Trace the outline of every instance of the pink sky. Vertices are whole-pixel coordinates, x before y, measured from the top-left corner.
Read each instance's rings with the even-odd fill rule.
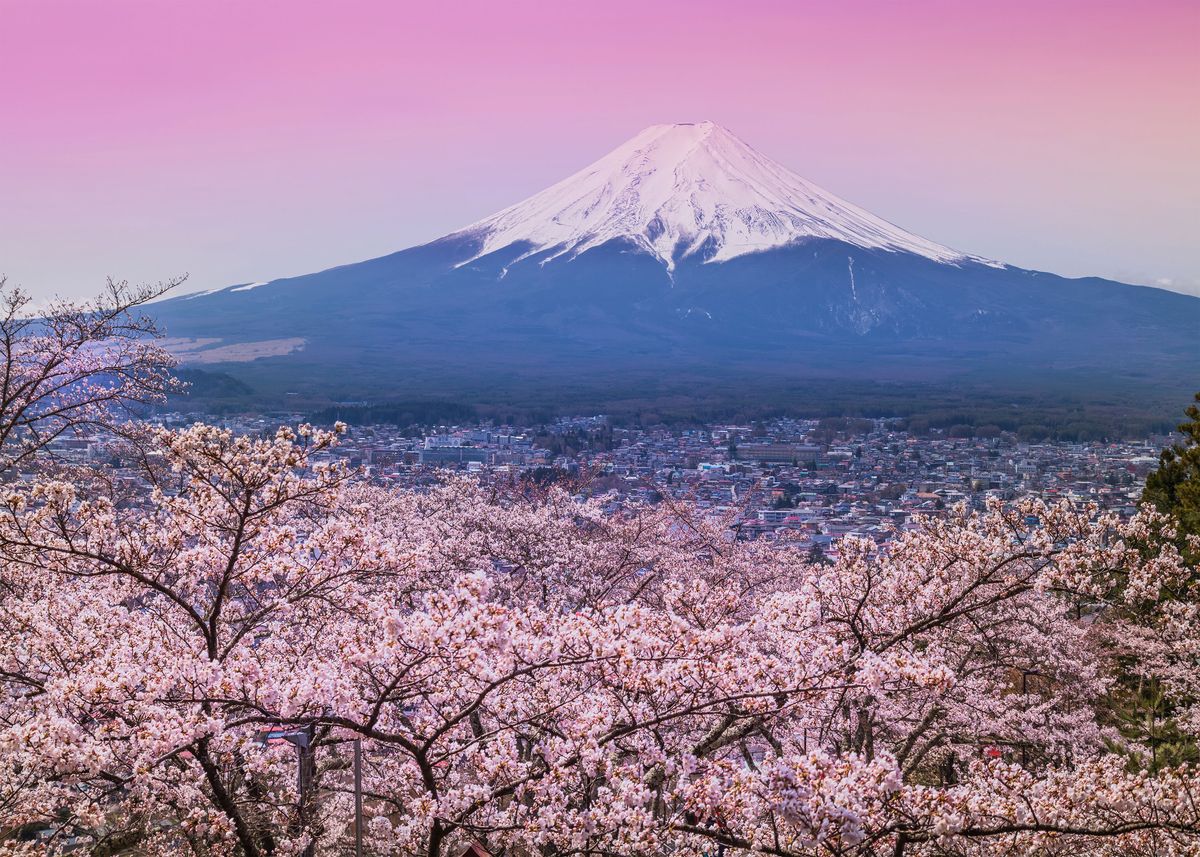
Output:
[[[1005,2],[842,0],[803,2],[678,0],[379,2],[88,0],[0,0],[0,271],[35,293],[90,293],[105,276],[151,281],[188,271],[195,289],[301,273],[378,255],[439,236],[557,181],[652,123],[712,119],[817,184],[940,243],[1027,267],[1200,289],[1200,4],[1192,0],[1054,0]]]

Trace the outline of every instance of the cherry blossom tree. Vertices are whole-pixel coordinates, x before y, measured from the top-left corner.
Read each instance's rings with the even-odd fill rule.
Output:
[[[447,856],[475,842],[504,855],[776,854],[1187,854],[1200,844],[1196,773],[1187,767],[1140,773],[1112,749],[1123,740],[1099,715],[1120,654],[1132,645],[1177,646],[1146,653],[1146,669],[1175,670],[1192,650],[1193,628],[1164,593],[1190,572],[1145,517],[1128,526],[1093,509],[1028,502],[922,520],[886,549],[848,539],[834,564],[813,564],[797,547],[737,540],[727,522],[669,503],[612,514],[553,489],[533,498],[454,479],[425,492],[394,493],[364,483],[327,454],[338,434],[301,427],[264,440],[200,424],[181,431],[147,429],[130,437],[141,486],[99,475],[89,484],[44,479],[11,489],[0,509],[0,848],[12,854],[81,847],[93,853],[275,855],[344,853],[353,835],[352,746],[362,743],[366,847],[371,854]],[[1180,667],[1172,688],[1192,694]]]
[[[102,295],[85,303],[56,300],[45,306],[35,306],[29,295],[0,278],[0,354],[3,358],[3,376],[0,380],[0,473],[45,455],[47,448],[57,437],[87,425],[114,425],[134,404],[158,401],[170,384],[168,372],[175,362],[157,343],[158,332],[152,320],[139,314],[144,305],[180,284],[182,277],[153,286],[133,287],[109,280]]]

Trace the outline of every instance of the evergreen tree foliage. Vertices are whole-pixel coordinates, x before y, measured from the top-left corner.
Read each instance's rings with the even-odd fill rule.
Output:
[[[1188,534],[1200,535],[1200,393],[1196,393],[1196,403],[1186,409],[1188,420],[1177,427],[1185,440],[1162,450],[1159,467],[1148,476],[1142,502],[1150,503],[1161,512],[1172,515],[1179,520],[1181,538]]]

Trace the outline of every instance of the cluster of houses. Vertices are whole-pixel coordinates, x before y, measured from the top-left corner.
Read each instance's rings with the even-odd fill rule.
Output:
[[[445,470],[468,472],[483,480],[518,480],[533,472],[561,480],[582,496],[596,497],[613,508],[670,497],[733,521],[741,538],[787,541],[833,557],[842,538],[852,535],[885,543],[921,515],[936,515],[961,502],[981,508],[991,496],[1004,500],[1033,495],[1050,501],[1067,499],[1134,514],[1146,473],[1154,467],[1165,438],[1105,443],[1026,443],[1005,435],[989,438],[954,438],[939,434],[909,435],[886,420],[827,421],[783,419],[751,425],[621,427],[598,415],[533,426],[446,426],[423,432],[380,426],[352,426],[334,453],[376,481],[401,488],[418,488],[437,480]],[[64,459],[111,466],[121,478],[120,448],[109,438],[98,436],[59,438],[54,449]],[[272,435],[280,417],[246,416],[221,421],[236,432]],[[195,422],[195,415],[165,415],[167,425]]]

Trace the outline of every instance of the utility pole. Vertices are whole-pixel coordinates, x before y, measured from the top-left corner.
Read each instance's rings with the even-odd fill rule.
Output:
[[[363,803],[362,780],[362,756],[361,737],[353,740],[354,751],[353,770],[354,779],[355,801],[355,857],[363,857]]]
[[[309,725],[302,729],[294,731],[270,731],[265,736],[268,740],[280,738],[296,746],[298,751],[297,812],[300,830],[304,830],[308,827],[315,775],[315,757],[312,745],[315,734],[315,726]],[[315,857],[315,843],[310,840],[300,857]]]
[[[310,725],[303,730],[306,739],[303,745],[297,744],[299,755],[299,786],[298,790],[299,800],[299,813],[302,826],[307,829],[311,820],[311,806],[314,797],[313,790],[315,775],[315,754],[312,745],[314,734],[314,727]],[[310,837],[309,842],[302,853],[302,857],[315,857],[315,844]]]

